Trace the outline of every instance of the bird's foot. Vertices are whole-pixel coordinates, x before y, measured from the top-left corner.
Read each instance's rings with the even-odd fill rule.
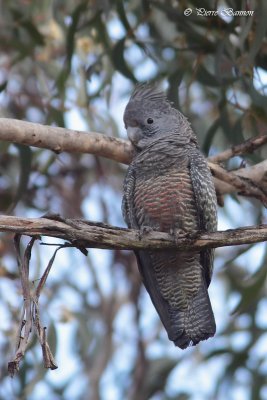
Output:
[[[153,228],[149,226],[142,226],[139,231],[139,240],[142,240],[143,237],[148,234],[152,232],[153,230]]]
[[[182,237],[186,236],[189,233],[182,229],[175,229],[171,228],[170,230],[170,234],[173,238],[175,243],[179,243],[179,239]]]

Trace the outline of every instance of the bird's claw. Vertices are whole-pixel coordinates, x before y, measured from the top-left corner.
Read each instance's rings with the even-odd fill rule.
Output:
[[[152,232],[153,230],[153,228],[149,226],[142,226],[139,231],[139,240],[142,240],[143,237],[148,234]]]
[[[188,233],[182,229],[175,229],[171,228],[170,230],[170,234],[173,238],[176,244],[177,243],[179,242],[179,238],[183,237]]]

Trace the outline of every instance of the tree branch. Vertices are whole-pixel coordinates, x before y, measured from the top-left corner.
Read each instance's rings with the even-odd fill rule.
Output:
[[[20,251],[20,243],[21,235],[16,233],[14,240],[22,288],[24,303],[23,303],[21,320],[18,327],[17,341],[16,345],[15,354],[12,360],[8,364],[8,371],[12,378],[17,371],[18,373],[20,362],[25,354],[32,333],[35,327],[36,334],[42,349],[43,359],[45,368],[56,369],[57,367],[56,363],[47,341],[46,332],[46,328],[42,327],[40,319],[39,302],[40,293],[43,287],[51,268],[57,252],[60,248],[59,246],[55,251],[36,289],[34,288],[30,279],[29,278],[29,271],[32,249],[35,241],[38,237],[32,237],[26,248],[23,258]]]
[[[118,162],[128,164],[132,158],[132,146],[128,140],[119,139],[99,133],[93,132],[85,132],[57,127],[48,126],[19,120],[6,118],[0,118],[0,140],[32,146],[51,150],[59,154],[64,151],[72,153],[88,153],[108,158]]]
[[[133,154],[133,147],[129,141],[108,136],[94,132],[84,132],[62,128],[49,126],[12,119],[4,118],[0,118],[0,140],[22,144],[35,147],[49,149],[57,153],[63,152],[88,153],[108,158],[121,163],[128,164],[131,162]],[[221,170],[217,174],[218,168],[214,167],[214,162],[222,161],[234,156],[252,151],[267,142],[266,136],[259,136],[232,148],[208,159],[209,165],[213,171],[216,190],[219,195],[236,191],[240,191],[240,180],[236,179],[226,179],[227,170],[224,175]],[[261,185],[267,174],[267,160],[262,162],[251,167],[242,168],[231,173],[235,175],[252,181],[257,185]],[[238,182],[237,187],[233,182]]]
[[[171,235],[167,233],[153,231],[141,235],[139,231],[129,229],[110,226],[105,224],[75,219],[66,219],[58,218],[58,220],[45,218],[22,218],[11,216],[0,216],[0,231],[17,233],[30,236],[46,236],[58,238],[71,242],[75,247],[82,248],[86,247],[91,248],[134,250],[147,249],[163,249],[190,250],[188,251],[220,247],[262,242],[267,240],[267,225],[252,226],[224,231],[220,231],[207,233],[199,233],[194,235],[184,234]]]
[[[214,156],[209,157],[209,160],[213,163],[219,163],[227,160],[233,157],[249,153],[253,153],[256,149],[267,143],[267,135],[260,135],[249,139],[242,143],[232,147],[231,149],[228,149]]]
[[[262,189],[267,190],[267,160],[263,161],[250,167],[245,168],[241,168],[237,170],[230,172],[234,175],[238,177],[242,177],[248,179],[256,184],[261,185]],[[211,169],[214,170],[214,181],[216,189],[219,194],[224,194],[231,193],[239,189],[231,184],[229,179],[223,180],[218,179],[215,171],[218,165],[214,163],[209,161],[208,163]],[[224,169],[225,174],[229,173]]]
[[[254,181],[245,177],[232,173],[234,172],[227,171],[218,164],[209,163],[210,168],[214,176],[224,182],[235,188],[240,195],[255,197],[263,203],[266,208],[267,205],[267,192]]]

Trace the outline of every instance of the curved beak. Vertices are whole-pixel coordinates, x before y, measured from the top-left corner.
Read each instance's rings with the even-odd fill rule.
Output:
[[[135,126],[136,127],[130,126],[128,126],[127,129],[127,134],[130,141],[135,145],[139,144],[138,143],[142,138],[142,132],[140,128]]]

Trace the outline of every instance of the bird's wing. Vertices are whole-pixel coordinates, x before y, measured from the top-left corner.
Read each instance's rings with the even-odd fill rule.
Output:
[[[129,228],[138,229],[139,229],[134,213],[133,207],[133,203],[135,184],[135,172],[134,167],[131,163],[127,171],[124,181],[123,189],[122,210],[123,217],[126,223]]]
[[[197,148],[195,151],[191,151],[189,164],[191,180],[195,198],[197,209],[197,213],[199,221],[199,230],[209,232],[216,231],[217,227],[217,205],[215,189],[210,171],[205,158]],[[209,286],[212,274],[214,253],[214,249],[208,249],[201,252],[201,259],[200,261],[203,268],[207,284]]]

